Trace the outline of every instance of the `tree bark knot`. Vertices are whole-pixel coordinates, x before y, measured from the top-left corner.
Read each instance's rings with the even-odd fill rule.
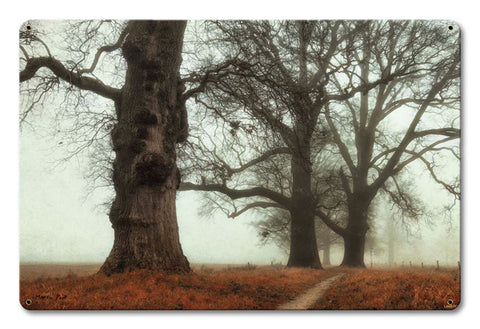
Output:
[[[146,185],[151,186],[160,185],[164,183],[170,175],[172,171],[173,167],[173,161],[169,158],[157,153],[145,153],[141,158],[140,162],[135,165],[136,177],[138,185]]]

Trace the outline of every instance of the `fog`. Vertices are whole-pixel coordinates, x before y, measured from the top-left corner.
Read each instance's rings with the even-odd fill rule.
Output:
[[[83,152],[63,163],[58,162],[69,155],[60,136],[52,133],[56,118],[53,112],[59,101],[55,100],[45,104],[48,111],[30,117],[30,125],[23,125],[20,134],[20,262],[103,262],[113,246],[113,232],[108,217],[108,208],[101,204],[111,196],[110,189],[101,189],[91,192],[84,176],[90,165],[89,154]],[[388,263],[388,224],[392,223],[395,234],[394,251],[394,263],[398,265],[419,264],[433,265],[437,260],[442,264],[455,265],[460,259],[460,216],[458,203],[453,209],[451,216],[444,216],[441,209],[453,199],[444,189],[434,182],[421,165],[416,163],[409,166],[409,176],[414,182],[414,188],[433,215],[402,225],[400,216],[391,210],[391,205],[384,201],[379,201],[376,205],[375,223],[376,243],[374,248],[365,250],[365,263],[376,265]],[[177,197],[177,214],[181,244],[185,255],[191,263],[257,264],[286,263],[288,255],[273,244],[263,245],[254,226],[255,222],[262,219],[258,212],[248,212],[234,219],[218,211],[208,218],[200,216],[199,212],[204,204],[201,200],[202,192],[178,192]],[[453,160],[446,163],[442,171],[445,178],[459,175],[458,161]],[[331,258],[333,266],[342,261],[342,248],[340,244],[333,247]],[[46,40],[54,43],[60,41],[47,35]]]
[[[20,261],[25,262],[104,262],[113,244],[113,232],[107,214],[107,209],[99,204],[103,196],[98,193],[87,195],[87,184],[83,177],[88,161],[87,156],[75,158],[60,166],[54,159],[62,158],[62,149],[58,148],[58,139],[24,126],[20,136]],[[191,263],[231,263],[244,264],[248,262],[256,264],[286,263],[287,255],[273,244],[262,245],[253,223],[260,219],[256,213],[247,213],[233,220],[219,211],[209,218],[199,217],[198,212],[202,206],[201,192],[179,192],[177,202],[177,212],[180,237],[183,251]],[[395,263],[408,265],[410,260],[417,265],[422,262],[433,265],[436,260],[454,265],[460,258],[460,215],[448,219],[434,217],[429,224],[421,220],[418,225],[410,225],[410,233],[405,232],[401,224],[396,223]],[[449,197],[418,165],[416,174],[419,190],[426,204],[433,208],[441,206]],[[385,233],[387,221],[395,219],[388,204],[382,204],[377,219],[380,244],[373,252],[373,264],[387,264],[387,238]],[[340,264],[343,255],[341,245],[332,248],[332,264]],[[365,264],[370,265],[370,250],[365,251]],[[36,118],[45,124],[54,118]]]
[[[61,150],[57,149],[58,141],[51,137],[42,137],[39,132],[26,127],[22,130],[20,138],[20,258],[21,262],[104,262],[113,244],[113,232],[107,214],[107,209],[99,205],[102,196],[96,199],[97,194],[87,196],[87,186],[82,174],[87,159],[76,158],[61,166],[54,159],[61,158]],[[178,194],[177,205],[177,212],[181,243],[185,254],[191,263],[265,263],[285,261],[286,257],[282,251],[273,245],[261,246],[255,228],[250,224],[256,219],[248,214],[234,220],[218,214],[210,218],[199,218],[198,211],[201,205],[199,192],[183,192]],[[42,118],[43,122],[49,121]]]

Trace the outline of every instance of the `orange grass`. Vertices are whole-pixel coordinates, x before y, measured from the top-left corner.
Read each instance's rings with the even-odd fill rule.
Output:
[[[402,270],[352,270],[332,286],[324,297],[312,309],[343,310],[432,310],[453,309],[457,307],[460,302],[460,278],[458,270],[446,271]],[[450,299],[453,305],[447,304]]]
[[[274,309],[280,304],[293,298],[318,282],[335,274],[334,271],[325,271],[309,269],[283,269],[270,268],[251,270],[239,269],[211,272],[199,271],[184,275],[174,275],[142,270],[108,277],[99,274],[83,277],[70,276],[60,279],[40,279],[20,282],[20,304],[27,309],[36,310],[120,309],[171,310],[178,309],[205,310],[209,309],[230,310]],[[31,305],[26,305],[27,299],[31,300]]]

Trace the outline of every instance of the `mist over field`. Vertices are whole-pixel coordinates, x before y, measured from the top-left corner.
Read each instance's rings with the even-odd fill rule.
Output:
[[[94,195],[87,196],[86,182],[81,178],[87,159],[74,159],[65,164],[59,165],[54,159],[60,158],[58,146],[59,141],[45,133],[24,127],[20,137],[20,262],[103,262],[108,255],[113,243],[113,231],[107,215],[107,208],[101,206],[98,201],[104,198],[98,190]],[[180,236],[183,250],[191,263],[208,263],[269,264],[273,261],[285,263],[287,259],[287,254],[273,244],[262,245],[256,229],[252,224],[260,218],[254,213],[248,213],[232,220],[222,213],[215,213],[214,217],[206,218],[199,216],[198,212],[202,206],[200,199],[200,192],[178,192],[177,207]],[[452,218],[451,222],[442,218],[433,219],[431,224],[421,223],[418,227],[413,225],[411,234],[404,233],[400,225],[396,228],[399,233],[395,263],[408,265],[410,260],[418,265],[421,262],[433,265],[437,259],[441,264],[448,263],[455,266],[459,258],[460,243],[459,224],[459,216]],[[443,191],[431,181],[425,172],[417,176],[422,183],[422,194],[432,205],[437,204],[441,206]],[[374,264],[387,263],[386,237],[380,237],[383,243],[373,254]],[[342,261],[342,246],[332,248],[332,264],[337,265]],[[386,219],[391,218],[388,205],[379,211],[379,215]],[[370,251],[366,250],[365,263],[370,266]]]
[[[64,165],[59,165],[52,159],[60,157],[55,149],[59,142],[49,137],[41,138],[38,132],[30,131],[28,127],[21,132],[20,149],[20,225],[21,237],[20,262],[103,262],[110,251],[113,241],[113,231],[107,215],[108,207],[99,206],[98,199],[102,200],[102,195],[87,196],[86,184],[82,177],[82,163],[86,159],[75,159]],[[255,228],[249,224],[255,221],[254,215],[249,214],[233,220],[217,214],[212,218],[199,218],[198,211],[201,206],[198,192],[183,192],[178,194],[177,209],[182,247],[189,260],[194,263],[259,263],[268,264],[272,261],[285,261],[286,255],[274,245],[260,246]]]

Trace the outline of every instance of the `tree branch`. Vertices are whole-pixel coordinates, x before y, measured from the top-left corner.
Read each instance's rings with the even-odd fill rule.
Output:
[[[344,93],[345,94],[330,95],[326,97],[326,102],[333,101],[343,101],[352,98],[355,94],[359,92],[366,93],[372,89],[376,88],[379,84],[386,84],[394,79],[408,74],[402,71],[398,71],[386,77],[377,80],[372,82],[364,83],[358,86],[353,88],[348,92]]]
[[[438,145],[440,145],[446,142],[451,141],[457,138],[458,137],[447,137],[431,144],[427,147],[426,147],[419,152],[409,151],[411,150],[404,150],[404,153],[411,154],[413,155],[408,159],[400,163],[392,170],[392,174],[394,175],[398,173],[399,172],[410,163],[417,159],[421,157],[427,152],[432,150]]]
[[[422,117],[432,101],[434,100],[436,96],[446,85],[450,80],[458,76],[460,72],[454,73],[460,60],[459,50],[454,56],[453,62],[446,73],[441,80],[433,84],[427,96],[422,103],[403,138],[393,154],[388,161],[383,170],[372,185],[373,190],[378,190],[385,182],[394,171],[395,166],[397,165],[402,155],[412,140],[416,138],[415,130]]]
[[[450,137],[460,138],[460,136],[461,130],[457,128],[441,128],[437,129],[431,129],[422,131],[418,131],[413,133],[413,138],[423,137],[429,135],[440,135]]]
[[[194,96],[200,92],[203,92],[207,86],[209,82],[218,82],[221,78],[226,76],[232,72],[222,71],[233,65],[236,65],[242,67],[235,59],[229,59],[223,63],[216,65],[216,66],[205,71],[202,75],[192,74],[188,77],[182,79],[183,82],[198,82],[198,86],[190,89],[184,92],[182,96],[182,101],[185,101],[191,97]],[[251,64],[246,63],[247,66]]]
[[[331,220],[329,216],[319,209],[316,209],[315,214],[317,216],[332,230],[336,233],[341,236],[345,236],[346,234],[346,229],[338,225],[338,224]]]
[[[249,168],[250,167],[262,162],[275,155],[282,154],[291,154],[291,150],[287,147],[279,147],[281,148],[277,148],[269,150],[264,153],[258,157],[254,159],[253,159],[239,167],[235,168],[228,167],[226,168],[229,173],[238,173],[243,171]]]
[[[253,196],[263,197],[267,198],[281,205],[285,208],[290,208],[290,198],[287,197],[277,192],[268,189],[263,187],[255,187],[247,189],[239,190],[231,189],[224,185],[220,184],[194,184],[189,182],[185,182],[180,184],[179,191],[187,191],[191,190],[198,191],[203,191],[218,192],[226,195],[233,200],[242,198],[255,197]]]
[[[264,202],[258,201],[260,202],[256,202],[249,204],[240,210],[233,213],[229,214],[228,218],[235,218],[239,216],[243,213],[251,209],[256,208],[280,208],[285,209],[285,207],[275,202]]]
[[[448,184],[438,178],[434,171],[432,166],[430,162],[427,161],[424,157],[420,156],[418,158],[423,162],[430,173],[432,177],[437,183],[441,185],[450,193],[454,195],[456,199],[460,200],[461,196],[461,192],[460,191],[456,191],[454,186]]]
[[[117,100],[122,90],[108,86],[99,80],[88,77],[83,77],[78,73],[70,71],[59,61],[51,57],[39,57],[28,59],[24,70],[20,72],[20,83],[28,80],[34,77],[36,73],[40,68],[45,67],[49,69],[59,78],[83,90],[91,91],[99,95],[113,100]]]
[[[449,137],[453,137],[451,138],[443,139],[427,147],[424,151],[439,150],[434,148],[435,146],[454,139],[460,138],[461,130],[456,128],[440,128],[438,129],[432,129],[421,131],[416,132],[412,134],[412,139],[423,137],[430,135],[440,135]],[[370,163],[370,167],[374,165],[378,160],[390,153],[396,152],[398,148],[391,148],[393,149],[388,149],[380,153],[372,159]],[[460,158],[455,153],[454,154],[459,160]],[[407,151],[404,152],[408,153]]]
[[[111,52],[120,48],[121,47],[129,32],[129,28],[124,28],[115,44],[103,46],[99,48],[98,49],[90,68],[86,69],[78,70],[78,74],[81,75],[85,73],[91,73],[94,71],[102,53],[107,52]]]
[[[339,150],[341,155],[348,167],[352,176],[354,176],[356,171],[355,164],[354,164],[350,154],[347,147],[344,142],[343,142],[339,133],[330,115],[330,110],[328,105],[326,105],[326,109],[325,116],[326,120],[331,131],[333,136],[333,139]]]

